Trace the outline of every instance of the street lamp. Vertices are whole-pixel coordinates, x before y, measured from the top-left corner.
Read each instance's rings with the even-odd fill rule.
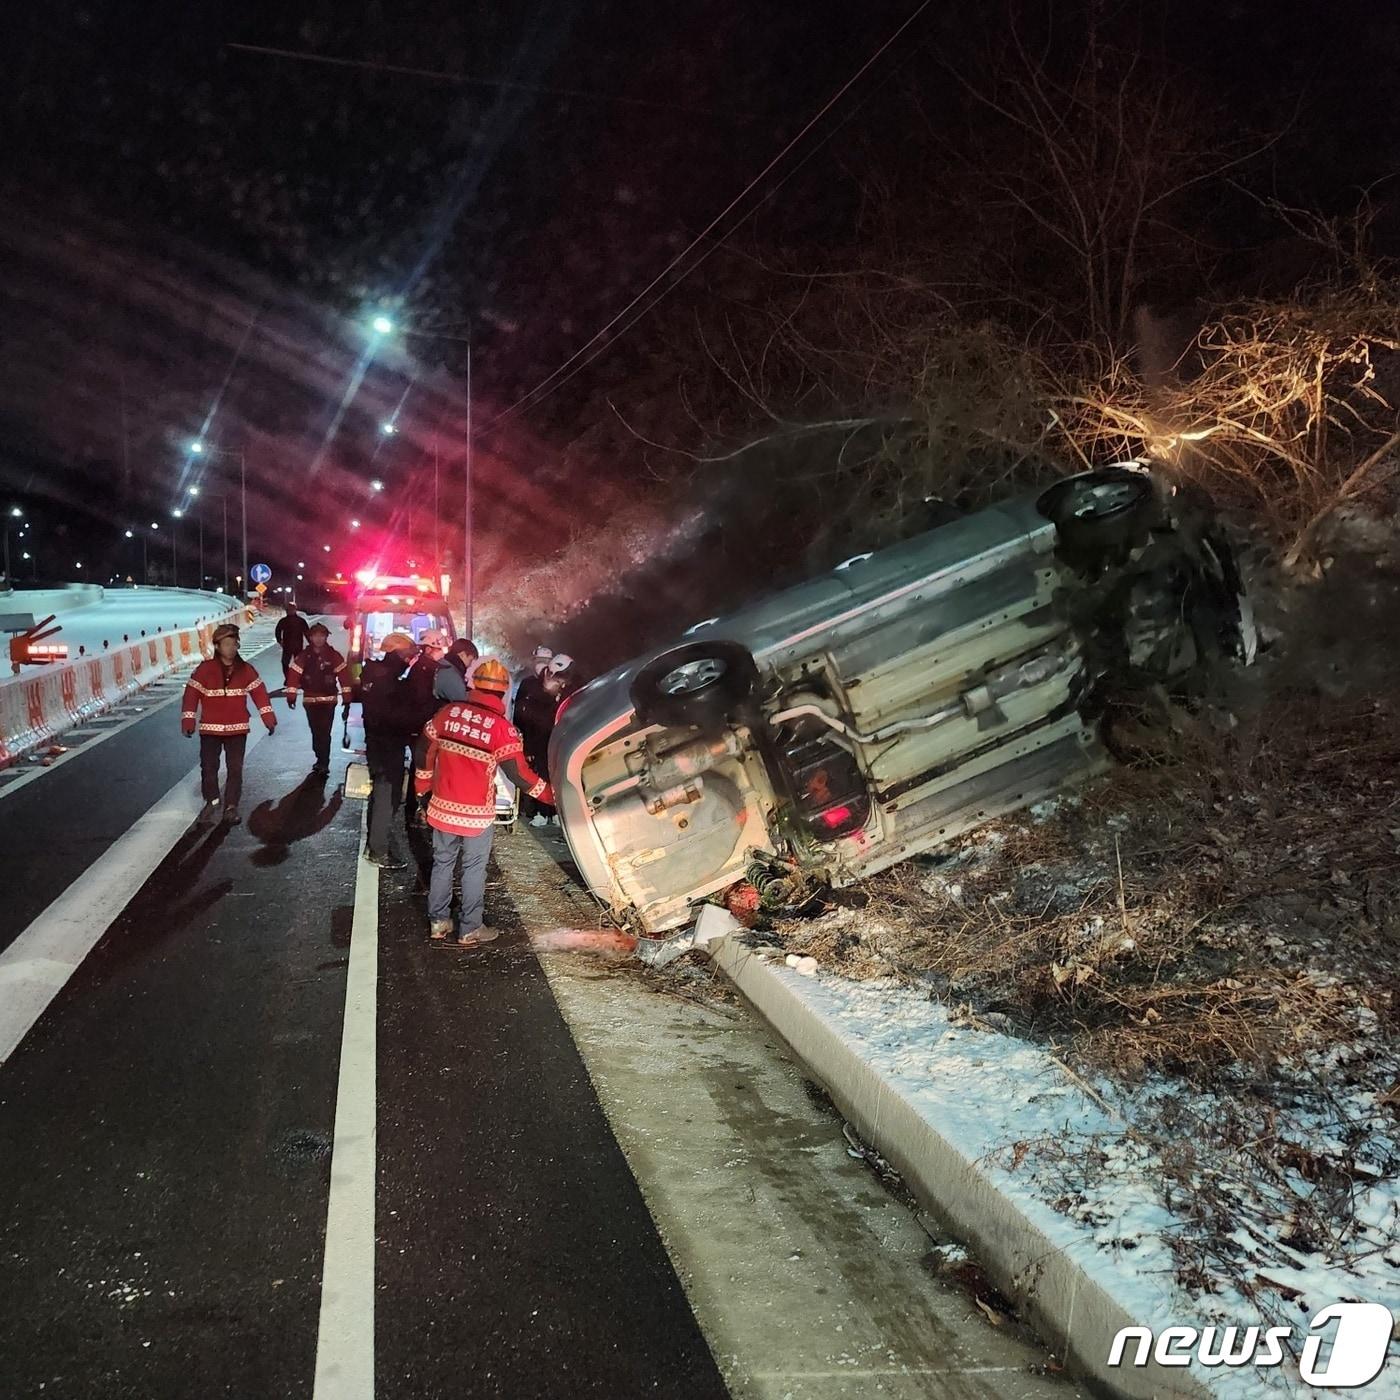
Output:
[[[240,581],[248,576],[248,553],[246,491],[246,454],[243,449],[227,450],[211,447],[201,439],[194,439],[190,445],[190,452],[195,455],[207,454],[218,457],[237,457],[240,467],[240,497],[242,544],[242,571],[239,577]],[[225,528],[225,553],[227,550],[227,533]],[[225,577],[227,580],[228,571],[226,559],[225,568]]]
[[[3,533],[4,539],[4,586],[6,591],[13,590],[13,581],[11,575],[10,546],[9,519],[24,519],[23,509],[17,506],[12,506],[7,513],[6,521]]]
[[[380,431],[383,436],[391,436],[397,433],[397,426],[391,421],[386,420],[380,424]]]
[[[361,523],[359,519],[351,519],[350,526],[352,529],[356,529],[360,528]]]
[[[148,537],[144,530],[141,535],[143,561],[142,574],[142,583],[149,586],[148,549],[147,545]],[[131,539],[135,537],[136,532],[129,528],[124,531],[126,539]]]
[[[395,328],[393,321],[388,317],[381,314],[374,317],[370,326],[377,335],[388,335],[393,333]]]
[[[380,479],[375,479],[370,482],[370,488],[374,493],[382,492],[384,488],[384,483]]]

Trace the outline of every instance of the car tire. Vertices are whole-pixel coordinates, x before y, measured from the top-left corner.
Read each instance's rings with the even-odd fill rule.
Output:
[[[660,655],[641,670],[632,682],[630,694],[637,716],[643,723],[711,729],[723,726],[751,698],[758,684],[758,669],[749,650],[738,643],[708,640],[676,647]]]
[[[1045,491],[1036,502],[1039,512],[1054,523],[1062,546],[1070,555],[1094,557],[1104,555],[1135,543],[1147,531],[1154,513],[1155,495],[1151,479],[1136,471],[1111,467],[1066,478]]]

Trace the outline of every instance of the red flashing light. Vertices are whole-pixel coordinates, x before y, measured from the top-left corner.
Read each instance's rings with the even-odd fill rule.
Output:
[[[829,829],[834,830],[849,822],[853,815],[852,809],[846,804],[823,811],[819,816],[819,820]]]

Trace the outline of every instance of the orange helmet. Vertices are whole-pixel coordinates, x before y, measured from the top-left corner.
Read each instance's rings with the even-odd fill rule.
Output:
[[[501,694],[505,694],[510,689],[510,677],[505,665],[491,657],[479,662],[472,674],[471,683],[473,689]]]

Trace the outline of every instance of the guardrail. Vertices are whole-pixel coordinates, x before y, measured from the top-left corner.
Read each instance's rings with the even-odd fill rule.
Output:
[[[215,627],[225,622],[252,623],[252,609],[241,608],[192,627],[160,633],[91,657],[47,666],[35,673],[0,682],[0,769],[9,767],[69,729],[109,709],[122,700],[183,665],[213,655],[212,634]]]

